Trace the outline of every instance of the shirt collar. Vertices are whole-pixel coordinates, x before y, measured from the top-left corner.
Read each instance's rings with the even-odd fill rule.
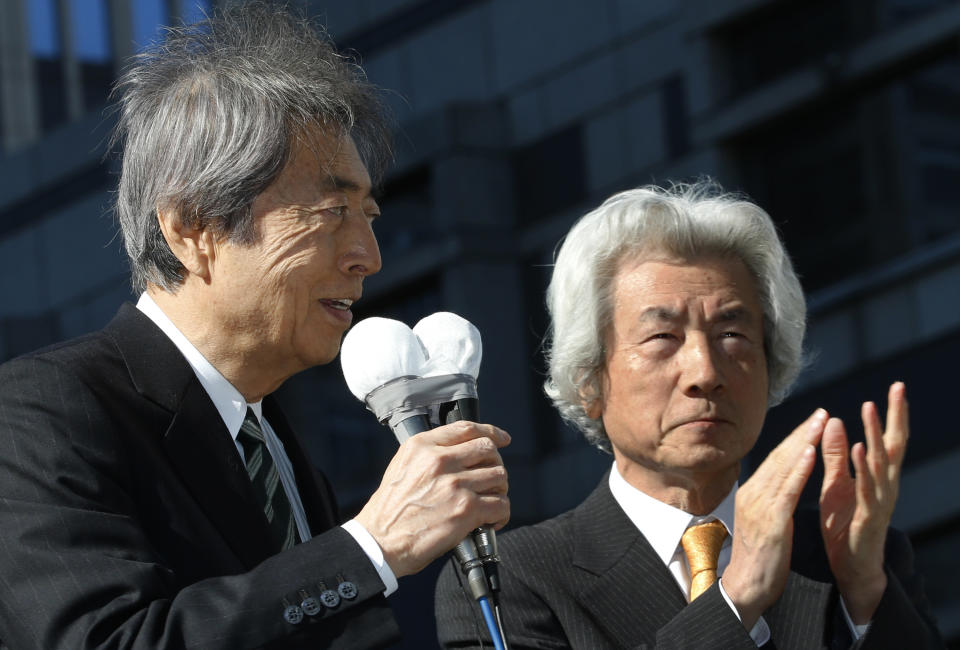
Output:
[[[262,401],[248,404],[240,393],[199,351],[174,324],[145,291],[139,299],[136,306],[143,313],[162,330],[184,356],[219,413],[232,437],[236,439],[248,407],[252,409],[258,419],[262,421]]]
[[[718,506],[708,515],[696,516],[662,502],[646,494],[629,484],[620,474],[614,462],[609,479],[609,486],[614,498],[634,524],[649,542],[660,559],[667,565],[671,562],[684,532],[690,525],[713,519],[719,519],[726,527],[731,537],[733,533],[734,509],[737,484]]]

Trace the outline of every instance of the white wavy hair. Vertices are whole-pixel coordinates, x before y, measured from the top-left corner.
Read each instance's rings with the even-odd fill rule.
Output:
[[[575,223],[559,249],[546,298],[551,324],[547,343],[548,379],[543,386],[564,419],[581,429],[590,443],[609,452],[610,444],[601,420],[588,417],[584,407],[602,394],[601,377],[605,362],[605,337],[613,318],[613,280],[624,256],[667,256],[690,260],[708,256],[734,256],[743,262],[756,281],[763,309],[764,343],[769,376],[768,407],[783,401],[804,365],[803,345],[806,323],[806,307],[803,291],[772,220],[764,210],[740,196],[726,193],[713,181],[699,181],[692,184],[674,184],[666,188],[648,186],[617,193]]]

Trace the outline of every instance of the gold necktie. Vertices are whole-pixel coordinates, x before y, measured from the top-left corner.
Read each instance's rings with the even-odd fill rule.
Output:
[[[689,563],[691,579],[690,598],[691,602],[708,589],[717,579],[717,566],[719,553],[727,532],[724,524],[717,519],[688,528],[680,540]]]

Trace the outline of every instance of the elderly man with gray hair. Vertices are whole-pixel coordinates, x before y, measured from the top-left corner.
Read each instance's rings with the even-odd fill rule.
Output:
[[[912,566],[912,552],[904,535],[889,530],[909,428],[904,384],[890,386],[885,426],[873,402],[862,405],[866,442],[849,447],[843,423],[820,408],[781,442],[743,485],[737,486],[741,461],[757,441],[768,408],[782,400],[802,368],[805,305],[802,289],[770,217],[756,205],[703,182],[666,188],[646,187],[617,194],[580,220],[569,232],[558,254],[547,299],[552,325],[546,390],[565,419],[581,429],[589,442],[613,455],[613,466],[582,505],[555,518],[501,535],[502,614],[512,649],[524,648],[926,648],[942,646]],[[436,603],[440,641],[449,648],[478,646],[473,610],[449,568],[439,579]],[[819,445],[825,468],[818,515],[797,508],[801,493],[813,470]]]
[[[342,524],[329,484],[314,468],[271,395],[291,374],[334,359],[366,277],[380,270],[381,260],[372,226],[380,211],[371,192],[389,157],[389,125],[376,92],[356,65],[339,55],[321,30],[282,9],[260,2],[228,9],[199,25],[170,30],[163,43],[139,56],[118,83],[120,108],[118,142],[124,146],[117,210],[139,303],[126,306],[99,332],[15,359],[0,370],[0,646],[27,650],[106,648],[237,650],[245,648],[380,648],[397,641],[397,627],[384,596],[397,589],[397,578],[420,570],[481,524],[503,525],[509,517],[506,474],[497,449],[510,441],[507,433],[490,425],[462,422],[428,431],[402,445],[373,496],[354,519]]]

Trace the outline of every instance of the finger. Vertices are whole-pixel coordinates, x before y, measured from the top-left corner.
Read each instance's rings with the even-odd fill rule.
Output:
[[[812,472],[816,462],[816,448],[812,445],[808,444],[803,447],[790,472],[786,475],[779,494],[779,500],[784,507],[788,507],[791,514],[795,510],[804,487]]]
[[[880,421],[876,406],[873,402],[865,402],[862,406],[861,415],[864,426],[866,449],[866,465],[874,481],[878,481],[885,485],[888,479],[887,473],[888,457],[884,442]]]
[[[876,491],[876,485],[872,475],[867,468],[866,450],[864,444],[857,442],[850,451],[855,474],[855,491],[858,511],[867,514],[873,511],[878,498]]]
[[[455,480],[458,487],[482,495],[503,495],[507,493],[509,485],[507,471],[503,465],[475,468],[466,471],[458,475]]]
[[[896,382],[890,386],[888,394],[888,405],[886,421],[886,431],[883,437],[885,449],[893,469],[892,475],[897,475],[904,458],[909,434],[909,410],[906,398],[906,390],[904,382]]]
[[[480,437],[455,446],[446,448],[447,452],[454,454],[460,467],[467,469],[502,466],[504,462],[497,448],[488,437]]]
[[[486,494],[478,496],[470,512],[471,520],[468,531],[484,525],[490,525],[499,530],[508,523],[511,514],[509,497],[504,494]]]
[[[753,475],[761,477],[758,481],[775,481],[777,476],[784,478],[802,452],[805,446],[814,445],[820,440],[827,417],[827,412],[822,409],[818,409],[810,416],[788,436],[778,444],[756,470]]]
[[[818,444],[822,436],[825,425],[828,419],[828,412],[824,409],[818,407],[798,429],[799,431],[799,436],[806,444],[813,445]],[[795,431],[793,435],[798,433],[798,431]]]
[[[444,446],[455,445],[481,437],[486,437],[493,441],[497,447],[504,447],[510,443],[511,437],[506,431],[490,424],[483,424],[466,421],[459,421],[450,424],[444,425],[417,435],[427,441]]]
[[[824,426],[827,419],[827,412],[823,409],[818,409],[806,419],[806,420],[785,438],[777,446],[768,456],[767,460],[774,459],[783,459],[787,462],[792,462],[801,452],[806,445],[814,445],[818,443],[822,435]]]
[[[833,483],[840,481],[850,480],[848,440],[843,422],[838,418],[830,418],[826,424],[820,445],[824,466],[824,480],[821,495],[825,493]]]
[[[408,443],[412,446],[421,446],[423,451],[416,454],[415,458],[421,459],[438,474],[454,474],[471,468],[502,466],[503,462],[496,445],[490,438],[482,436],[452,445],[435,445],[422,438],[418,441],[412,440]]]

